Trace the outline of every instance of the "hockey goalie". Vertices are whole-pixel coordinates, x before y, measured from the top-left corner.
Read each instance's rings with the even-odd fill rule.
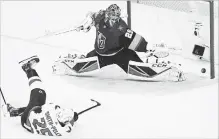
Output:
[[[86,17],[84,21],[75,30],[80,31],[88,32],[92,27],[96,27],[96,37],[94,46],[94,50],[86,54],[73,54],[61,55],[55,62],[53,66],[53,74],[76,75],[97,70],[109,65],[114,64],[118,65],[125,72],[129,75],[140,78],[144,79],[153,78],[157,78],[161,76],[166,76],[167,80],[180,81],[186,80],[185,78],[180,64],[174,64],[170,61],[166,60],[169,54],[168,51],[158,50],[153,49],[149,50],[147,47],[148,43],[142,36],[131,30],[122,18],[121,14],[121,10],[119,6],[115,4],[111,4],[106,10],[101,10],[98,12],[89,12]],[[139,57],[138,53],[144,53],[144,58]]]

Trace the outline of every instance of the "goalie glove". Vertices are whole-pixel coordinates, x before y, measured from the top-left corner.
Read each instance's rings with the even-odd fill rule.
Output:
[[[76,26],[76,31],[78,31],[78,32],[83,30],[85,33],[89,31],[94,24],[94,22],[93,17],[92,17],[94,13],[90,12],[86,15],[86,17],[82,23],[77,27]]]

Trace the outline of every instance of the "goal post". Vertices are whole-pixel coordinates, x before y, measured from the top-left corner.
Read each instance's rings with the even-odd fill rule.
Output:
[[[130,29],[131,29],[131,1],[127,1],[127,16],[128,14],[127,22]]]
[[[214,53],[214,1],[207,1],[209,2],[210,18],[210,78],[213,79],[215,78],[215,65],[214,58],[215,60],[214,56],[215,58]]]
[[[187,46],[185,38],[183,38],[183,35],[187,37],[186,34],[186,30],[182,29],[184,24],[180,24],[178,28],[173,22],[171,25],[168,25],[168,19],[165,20],[164,18],[170,18],[173,14],[175,22],[179,24],[177,16],[174,12],[170,13],[169,17],[162,12],[162,16],[155,12],[152,12],[149,10],[154,8],[154,11],[158,10],[161,13],[160,8],[165,12],[168,10],[177,11],[180,15],[184,16],[197,16],[197,20],[196,23],[193,21],[189,24],[192,29],[191,24],[199,24],[200,19],[201,21],[204,16],[205,20],[205,28],[207,28],[205,32],[205,36],[207,36],[207,40],[205,37],[205,41],[208,47],[209,54],[206,55],[208,61],[210,66],[208,72],[209,70],[209,75],[210,79],[215,79],[215,47],[218,47],[218,43],[215,43],[215,29],[215,5],[213,0],[190,1],[166,1],[146,0],[148,1],[140,0],[136,0],[132,1],[127,1],[127,12],[128,16],[127,21],[129,27],[143,35],[147,40],[147,36],[149,43],[153,39],[158,38],[162,36],[169,35],[164,32],[169,32],[167,28],[172,26],[176,28],[169,31],[173,38],[175,42],[170,45],[176,45],[176,39],[184,39],[180,45],[183,47]],[[137,11],[142,20],[145,18],[152,21],[145,21],[144,26],[151,26],[146,29],[139,29],[135,26],[141,26],[143,21],[139,20],[137,24],[136,16]],[[205,11],[202,10],[203,13],[198,13],[196,5],[201,6],[205,5]],[[149,36],[152,31],[157,30],[157,34],[153,36]],[[145,9],[140,15],[140,11],[144,5]],[[165,25],[161,25],[163,21],[169,27],[165,27]],[[185,49],[177,45],[176,49]],[[150,27],[156,29],[150,31]],[[165,41],[170,42],[167,38]],[[174,35],[178,33],[181,35]],[[190,49],[189,53],[192,53]],[[218,18],[217,21],[218,23]]]

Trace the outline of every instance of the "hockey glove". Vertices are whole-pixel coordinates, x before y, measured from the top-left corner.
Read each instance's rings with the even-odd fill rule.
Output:
[[[78,31],[79,33],[79,31],[83,30],[85,33],[89,31],[94,24],[93,17],[92,18],[93,14],[94,13],[90,12],[86,15],[86,17],[82,23],[77,27],[76,26],[76,31]]]

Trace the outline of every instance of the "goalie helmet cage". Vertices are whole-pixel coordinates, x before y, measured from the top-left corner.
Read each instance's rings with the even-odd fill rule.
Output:
[[[140,0],[136,0],[132,1],[127,1],[127,13],[128,15],[127,22],[130,29],[132,26],[132,14],[131,16],[132,10],[132,3],[145,5],[150,6],[154,6],[160,8],[164,8],[174,10],[181,12],[194,13],[196,9],[194,6],[195,6],[195,3],[200,2],[207,4],[208,4],[208,8],[207,15],[208,13],[209,18],[209,22],[210,34],[209,33],[210,39],[209,37],[210,44],[209,42],[210,48],[210,53],[209,57],[210,63],[210,79],[214,79],[215,77],[215,58],[214,51],[215,53],[214,47],[215,43],[214,45],[215,39],[214,41],[215,34],[214,29],[214,25],[215,19],[214,21],[215,14],[218,18],[217,12],[214,13],[214,1],[212,0],[207,0],[193,1],[193,4],[188,4],[188,1],[164,1],[146,0],[148,1]],[[171,5],[166,3],[169,3],[168,2],[173,4]],[[202,13],[200,14],[205,14],[206,17],[206,13]]]

